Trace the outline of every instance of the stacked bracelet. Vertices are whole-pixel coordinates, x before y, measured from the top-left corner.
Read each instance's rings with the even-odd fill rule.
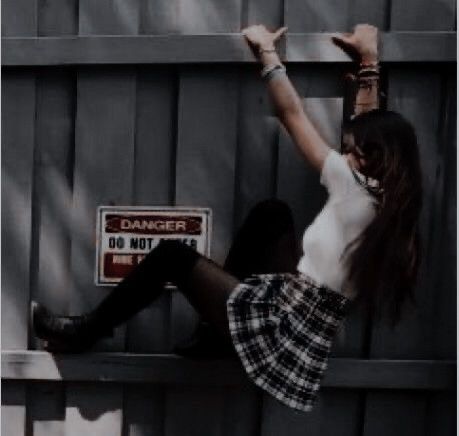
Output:
[[[361,63],[359,69],[357,73],[357,77],[358,87],[361,89],[366,89],[370,90],[373,86],[377,86],[379,79],[379,65],[376,61],[375,63],[367,64]]]
[[[263,68],[261,75],[262,78],[268,81],[272,79],[275,76],[286,72],[286,69],[284,65],[280,64],[277,64],[273,65],[269,65]]]
[[[378,61],[374,63],[367,64],[361,63],[357,74],[360,79],[360,77],[379,76],[379,72],[380,70]]]
[[[276,51],[275,47],[265,48],[261,48],[261,46],[258,50],[259,55],[262,55],[264,53],[275,53]]]
[[[360,78],[359,76],[358,82],[357,80],[359,90],[360,89],[370,89],[374,86],[376,86],[379,80],[379,77],[377,76],[373,76],[375,77],[370,77]]]

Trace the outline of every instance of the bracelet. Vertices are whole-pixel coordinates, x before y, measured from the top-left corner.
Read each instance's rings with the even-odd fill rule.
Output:
[[[379,79],[380,78],[375,77],[371,78],[359,79],[358,82],[358,88],[361,89],[371,89],[374,85],[375,87],[377,83]]]
[[[270,81],[274,79],[275,77],[286,73],[286,68],[282,66],[282,67],[271,70],[264,78],[265,81]]]
[[[367,69],[369,70],[359,70],[357,74],[358,78],[375,77],[379,77],[379,73],[380,74],[378,70],[373,70]]]
[[[269,48],[261,48],[261,46],[258,50],[259,55],[260,55],[264,53],[275,53],[276,51],[275,47]]]
[[[285,71],[285,67],[281,64],[276,64],[272,65],[268,65],[263,68],[261,72],[261,76],[263,79],[267,79],[269,75],[270,75],[276,70],[280,70]]]

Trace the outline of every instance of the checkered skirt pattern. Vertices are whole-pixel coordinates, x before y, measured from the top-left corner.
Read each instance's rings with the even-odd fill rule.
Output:
[[[327,361],[333,338],[345,314],[349,300],[337,292],[316,284],[309,278],[299,273],[295,274],[267,274],[251,276],[235,288],[227,303],[227,309],[231,334],[235,348],[250,379],[257,385],[288,406],[301,411],[310,411],[314,404],[323,374],[327,366]]]

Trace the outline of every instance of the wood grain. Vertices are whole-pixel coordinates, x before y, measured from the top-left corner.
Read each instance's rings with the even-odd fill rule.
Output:
[[[235,359],[200,360],[183,358],[175,355],[163,355],[120,353],[90,353],[83,355],[54,355],[40,351],[2,351],[2,378],[6,380],[60,380],[80,382],[90,381],[109,382],[184,384],[191,386],[228,386],[245,385],[248,380],[239,362]],[[346,388],[432,390],[449,390],[454,389],[456,378],[454,361],[362,359],[331,358],[322,385],[324,387]]]
[[[61,37],[34,38],[26,37],[5,37],[2,41],[2,64],[6,66],[55,65],[131,64],[198,63],[256,63],[255,58],[240,34],[210,34],[206,35],[105,36]],[[392,32],[381,35],[382,41],[381,58],[382,62],[454,62],[456,59],[455,32]],[[331,43],[332,33],[289,33],[286,38],[286,54],[284,58],[286,62],[350,62],[349,58],[338,48]]]

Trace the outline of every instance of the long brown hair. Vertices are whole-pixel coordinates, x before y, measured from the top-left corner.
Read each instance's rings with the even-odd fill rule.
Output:
[[[400,319],[405,301],[414,301],[414,289],[420,261],[421,245],[419,227],[419,222],[422,205],[422,179],[417,139],[413,128],[407,120],[396,112],[379,109],[364,113],[347,122],[342,131],[353,135],[355,144],[364,155],[366,165],[360,170],[364,175],[378,180],[382,190],[377,199],[377,210],[376,217],[363,232],[358,239],[349,245],[349,279],[358,294],[358,300],[364,303],[367,308],[380,317],[384,312],[394,326]]]

